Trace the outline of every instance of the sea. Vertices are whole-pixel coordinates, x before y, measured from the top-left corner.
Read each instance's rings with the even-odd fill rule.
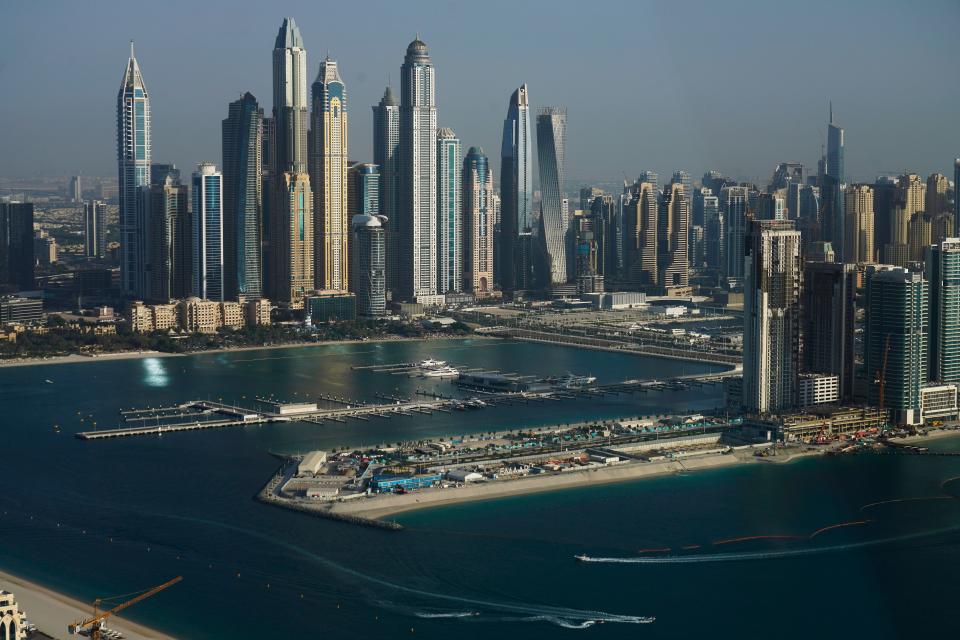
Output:
[[[960,547],[960,457],[868,454],[745,465],[423,510],[394,516],[406,528],[396,532],[355,526],[264,505],[253,498],[280,465],[276,455],[551,424],[709,410],[723,403],[721,386],[496,407],[474,411],[321,424],[272,424],[99,441],[80,441],[74,432],[118,426],[122,409],[155,407],[203,398],[251,404],[257,396],[303,401],[321,394],[375,402],[378,395],[412,396],[418,390],[457,395],[453,383],[353,368],[434,358],[456,365],[537,376],[572,374],[595,375],[600,383],[632,379],[658,379],[717,370],[710,365],[559,346],[497,340],[452,340],[341,344],[66,364],[0,368],[0,568],[84,601],[137,591],[183,575],[182,582],[128,609],[124,616],[180,638],[528,638],[888,638],[955,637],[960,627],[954,611]],[[935,451],[960,453],[960,440],[942,439],[929,444]]]

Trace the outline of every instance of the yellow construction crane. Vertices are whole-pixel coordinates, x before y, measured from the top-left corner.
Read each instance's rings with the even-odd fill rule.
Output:
[[[159,592],[181,581],[183,576],[178,576],[165,583],[142,592],[133,592],[140,594],[106,611],[99,611],[100,606],[105,599],[99,598],[93,602],[93,616],[88,619],[82,620],[68,626],[68,630],[71,635],[80,632],[89,632],[89,637],[95,640],[101,640],[101,629],[106,619],[118,613],[128,607],[154,595]],[[110,599],[122,598],[134,594],[127,594],[123,596],[118,596]]]

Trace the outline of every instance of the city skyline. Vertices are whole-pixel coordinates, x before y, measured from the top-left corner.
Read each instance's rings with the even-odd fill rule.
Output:
[[[509,38],[493,52],[460,45],[446,17],[427,13],[414,18],[384,5],[390,27],[370,27],[351,39],[327,30],[319,10],[306,5],[285,8],[283,12],[296,17],[314,65],[327,49],[341,61],[345,84],[352,87],[353,105],[374,105],[396,70],[389,57],[419,29],[447,82],[436,98],[446,125],[458,132],[465,144],[496,148],[501,134],[502,96],[526,81],[533,92],[533,105],[566,104],[571,120],[569,176],[572,182],[630,177],[642,166],[657,166],[663,174],[682,167],[695,176],[712,167],[739,179],[766,178],[778,162],[792,159],[814,167],[826,135],[823,114],[830,99],[849,140],[845,174],[852,180],[872,180],[878,172],[948,172],[960,134],[946,124],[960,89],[918,69],[935,68],[949,58],[948,20],[933,22],[920,36],[899,41],[903,50],[895,53],[877,43],[915,17],[896,5],[870,14],[878,22],[870,40],[852,38],[863,48],[834,73],[817,74],[813,71],[824,56],[796,40],[793,32],[841,37],[838,28],[820,26],[812,18],[790,16],[797,28],[783,35],[777,50],[796,49],[807,61],[790,70],[794,80],[781,97],[743,102],[739,92],[693,56],[707,42],[717,47],[710,55],[730,74],[771,78],[772,68],[757,55],[770,36],[762,36],[742,51],[720,38],[724,27],[737,15],[756,26],[783,20],[742,4],[725,12],[705,6],[684,17],[702,42],[687,52],[675,52],[651,73],[675,79],[665,83],[664,99],[643,101],[643,117],[636,117],[636,103],[616,79],[660,41],[619,43],[628,49],[615,55],[608,44],[586,54],[554,50],[538,54]],[[112,125],[103,115],[102,90],[116,81],[111,66],[132,37],[154,97],[154,157],[183,166],[218,160],[217,124],[223,105],[248,90],[259,97],[269,95],[269,62],[262,52],[279,12],[254,8],[239,23],[232,20],[228,46],[203,51],[218,73],[193,76],[185,60],[198,54],[194,46],[176,48],[148,33],[138,32],[138,21],[117,25],[115,19],[103,20],[110,36],[85,37],[76,61],[58,56],[55,67],[76,77],[60,78],[72,95],[91,96],[68,115],[44,119],[43,87],[23,92],[32,100],[13,95],[0,107],[0,114],[23,124],[0,134],[0,144],[23,150],[17,159],[0,160],[1,175],[33,175],[45,168],[62,174],[112,175],[109,150],[94,144]],[[67,5],[58,17],[37,21],[38,10],[21,7],[10,10],[0,55],[37,31],[37,23],[59,35],[74,9]],[[562,75],[600,65],[610,73],[604,100],[594,104],[570,90]],[[3,70],[9,82],[30,87],[30,74],[41,76],[38,66],[50,53],[44,52],[35,59]],[[481,62],[509,69],[485,84],[466,89],[464,83]],[[355,160],[371,160],[371,132],[363,127],[354,136]],[[598,22],[630,14],[630,7],[612,3],[597,8]],[[578,11],[566,6],[557,17],[546,18],[565,30],[574,28]],[[208,26],[215,13],[205,8],[194,25],[176,24],[187,31]],[[70,140],[53,156],[41,142],[49,135]],[[653,26],[668,22],[673,10],[662,7],[649,11]],[[960,11],[952,3],[932,6],[947,17]],[[838,7],[835,23],[856,13],[856,7]],[[891,96],[882,77],[897,77],[900,89]],[[150,24],[160,33],[167,17],[150,14]],[[842,79],[854,71],[861,76],[855,88]],[[906,96],[922,90],[928,101],[907,101]],[[179,92],[190,92],[189,102],[174,99]],[[349,9],[336,8],[345,19],[355,14]],[[496,176],[500,158],[491,157]],[[906,59],[917,69],[905,70]],[[850,43],[837,43],[846,52]],[[702,99],[709,88],[712,100]]]

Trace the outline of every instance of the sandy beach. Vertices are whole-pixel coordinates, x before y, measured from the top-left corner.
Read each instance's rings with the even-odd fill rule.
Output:
[[[184,353],[173,353],[154,351],[137,351],[84,355],[76,354],[38,358],[28,358],[0,360],[0,367],[70,364],[117,360],[169,357],[178,357],[211,354],[293,348],[366,343],[370,344],[392,342],[427,341],[434,340],[455,339],[461,336],[445,337],[432,337],[401,337],[379,338],[364,340],[333,340],[313,342],[300,342],[270,345],[260,345],[201,350]],[[477,340],[491,340],[495,338],[479,335],[463,336]]]
[[[2,571],[0,571],[0,588],[13,593],[21,609],[29,620],[42,632],[59,640],[66,640],[78,637],[69,635],[67,629],[68,625],[91,615],[92,610],[90,605],[45,588],[37,584]],[[174,640],[171,636],[155,631],[133,622],[116,617],[110,617],[106,627],[119,631],[129,640]]]
[[[384,519],[403,512],[499,498],[629,481],[652,477],[744,464],[767,463],[786,463],[801,457],[821,455],[821,451],[800,451],[777,457],[759,458],[752,455],[752,448],[734,453],[695,456],[678,460],[643,463],[637,462],[614,465],[587,470],[530,476],[518,479],[483,482],[456,488],[432,488],[401,495],[391,494],[333,504],[331,513],[374,519]]]

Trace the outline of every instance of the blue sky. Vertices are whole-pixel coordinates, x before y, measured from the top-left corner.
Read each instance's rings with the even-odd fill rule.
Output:
[[[649,167],[665,174],[682,167],[697,175],[712,167],[736,177],[766,179],[778,161],[798,160],[815,167],[826,122],[828,99],[846,132],[848,176],[871,180],[879,172],[949,172],[960,151],[960,86],[957,69],[960,2],[953,0],[846,2],[773,2],[503,1],[443,2],[362,0],[356,2],[288,1],[283,3],[207,0],[200,2],[23,2],[12,0],[0,7],[0,176],[115,174],[115,102],[130,40],[134,40],[152,102],[153,158],[190,169],[201,161],[220,162],[220,123],[229,102],[248,89],[270,110],[272,44],[284,14],[297,18],[307,47],[311,82],[326,51],[338,60],[347,87],[351,120],[350,155],[355,160],[371,160],[371,110],[390,77],[396,87],[405,47],[417,32],[428,44],[437,72],[439,123],[457,131],[465,147],[482,145],[497,166],[501,131],[508,96],[519,83],[528,82],[534,106],[564,104],[568,109],[568,189],[591,180],[614,181]]]

